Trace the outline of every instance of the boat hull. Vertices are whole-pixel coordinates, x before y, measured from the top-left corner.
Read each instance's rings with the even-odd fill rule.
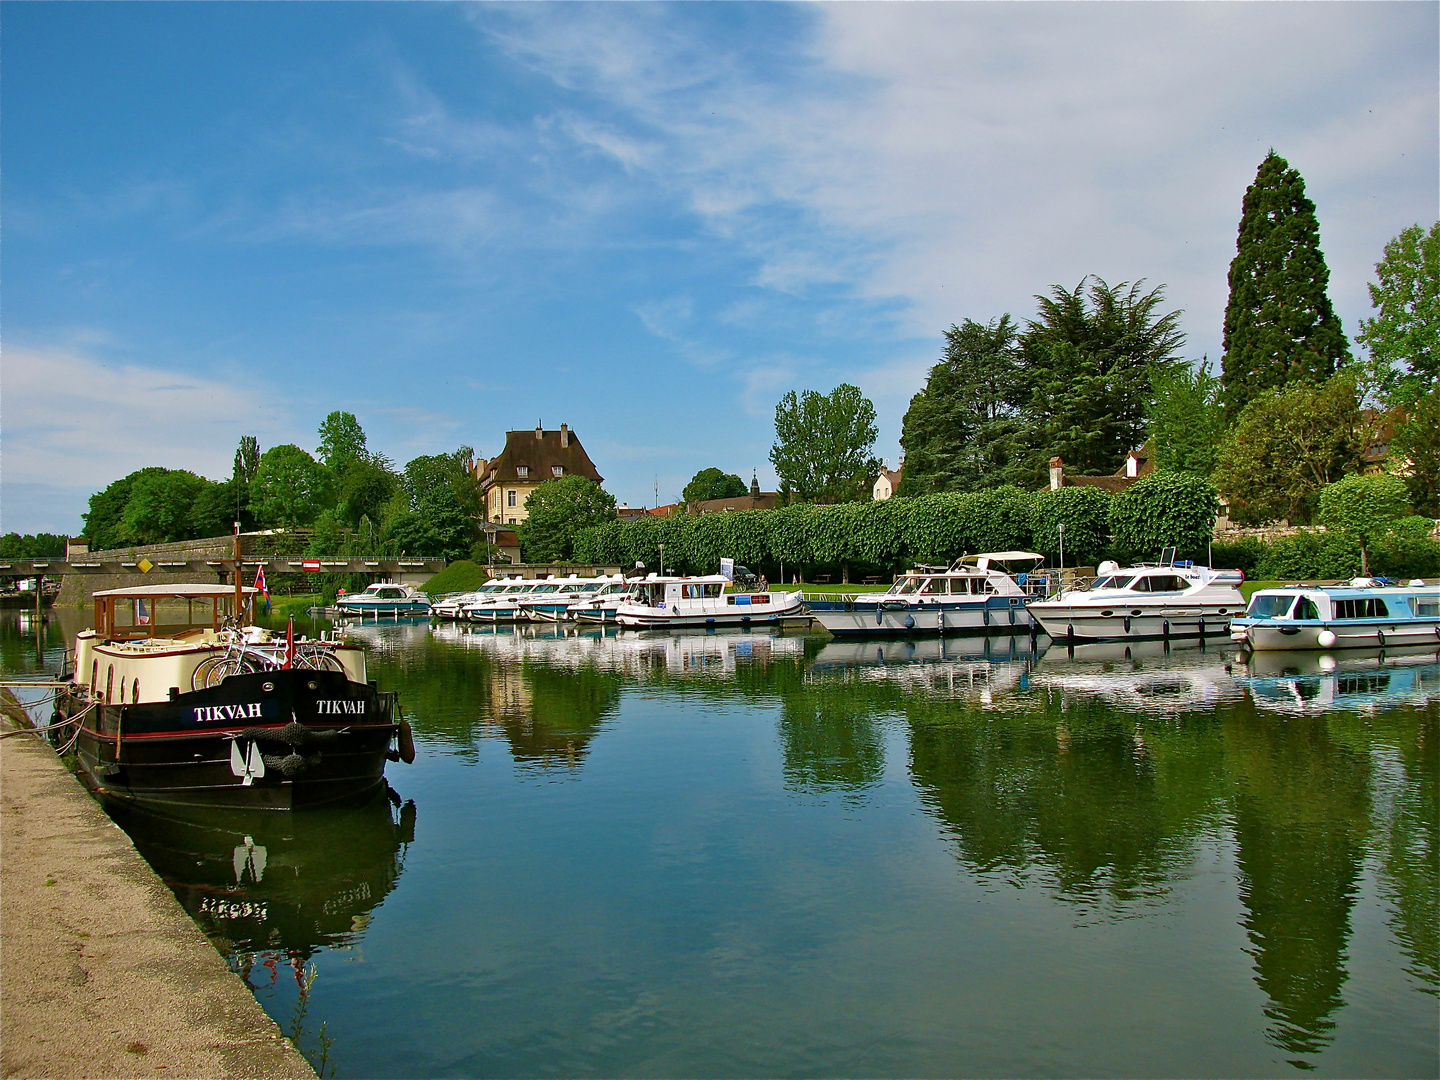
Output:
[[[215,687],[172,696],[168,701],[127,705],[90,703],[82,687],[59,696],[57,721],[80,717],[75,749],[80,777],[104,801],[171,809],[210,807],[279,810],[336,802],[365,795],[384,783],[384,768],[400,726],[395,695],[347,679],[343,673],[303,670],[273,670],[229,677]]]
[[[784,618],[804,613],[799,600],[784,607],[717,610],[673,613],[618,611],[615,620],[621,626],[638,629],[707,629],[717,627],[752,627],[778,625]]]
[[[933,604],[857,600],[807,601],[810,616],[834,636],[887,636],[900,635],[933,636],[948,634],[1005,633],[1029,633],[1032,623],[1031,617],[1019,597],[998,597],[983,603]]]
[[[1233,629],[1232,639],[1254,651],[1332,650],[1353,649],[1381,649],[1431,645],[1440,647],[1440,620],[1389,620],[1313,622],[1309,621],[1279,622],[1237,622]],[[1327,631],[1334,636],[1334,642],[1322,644],[1319,637]]]
[[[1229,635],[1232,616],[1237,613],[1234,602],[1198,603],[1182,603],[1156,607],[1139,606],[1129,601],[1104,608],[1050,601],[1030,605],[1030,612],[1046,633],[1057,640],[1110,641],[1180,638],[1223,637]]]

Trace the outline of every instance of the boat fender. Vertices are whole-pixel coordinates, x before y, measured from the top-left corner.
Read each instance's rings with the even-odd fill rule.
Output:
[[[904,623],[906,630],[913,629],[915,625],[915,621],[913,616],[907,614]]]
[[[1321,648],[1333,648],[1338,639],[1334,632],[1328,629],[1322,629],[1318,635],[1317,642]]]
[[[1170,622],[1168,619],[1163,621],[1162,626],[1163,638],[1168,641],[1168,640],[1171,635],[1171,629]]]
[[[1383,630],[1377,630],[1378,643],[1382,649],[1385,647],[1385,636]]]
[[[983,624],[989,627],[991,620],[990,611],[988,605],[983,610]]]
[[[292,751],[291,754],[283,756],[261,755],[267,769],[275,769],[282,773],[286,778],[293,778],[302,774],[311,766],[319,764],[322,755],[316,754],[310,757],[306,757]]]
[[[406,764],[413,764],[416,755],[412,729],[408,719],[401,717],[399,723],[397,737],[400,760]]]
[[[883,609],[877,606],[875,619],[877,626],[883,624]]]
[[[1125,616],[1123,621],[1124,629],[1127,634],[1131,632],[1131,616]]]

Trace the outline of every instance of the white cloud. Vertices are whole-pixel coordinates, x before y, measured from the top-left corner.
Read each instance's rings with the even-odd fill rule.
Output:
[[[254,433],[264,446],[291,440],[290,419],[272,389],[249,382],[241,386],[174,370],[100,361],[67,349],[5,347],[0,375],[0,425],[3,429],[3,455],[0,460],[7,519],[23,506],[22,521],[7,520],[7,529],[29,532],[46,524],[25,524],[43,513],[44,492],[52,491],[70,507],[77,491],[93,492],[142,467],[153,466],[192,470],[216,479],[229,477],[240,436]],[[79,528],[62,521],[48,523],[51,528]]]

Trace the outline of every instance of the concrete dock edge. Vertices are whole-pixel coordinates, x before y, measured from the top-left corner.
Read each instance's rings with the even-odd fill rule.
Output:
[[[316,1073],[275,1024],[130,842],[43,741],[28,734],[0,739],[0,1076],[7,1078],[91,1077],[314,1078]]]

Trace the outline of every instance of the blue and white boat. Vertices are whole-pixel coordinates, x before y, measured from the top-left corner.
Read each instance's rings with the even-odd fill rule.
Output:
[[[1026,601],[1044,595],[1049,578],[1034,572],[1045,556],[1030,552],[1008,551],[966,556],[946,567],[920,565],[900,576],[887,592],[864,594],[805,594],[805,604],[812,618],[835,636],[866,635],[1027,632],[1032,624]]]
[[[1440,646],[1440,585],[1415,579],[1405,586],[1374,578],[1356,578],[1344,585],[1297,585],[1255,591],[1244,614],[1232,620],[1231,639],[1253,651],[1369,648],[1373,649],[1433,644]]]
[[[428,615],[431,609],[430,600],[412,586],[392,583],[373,583],[362,592],[338,597],[335,605],[342,613],[356,615]]]

